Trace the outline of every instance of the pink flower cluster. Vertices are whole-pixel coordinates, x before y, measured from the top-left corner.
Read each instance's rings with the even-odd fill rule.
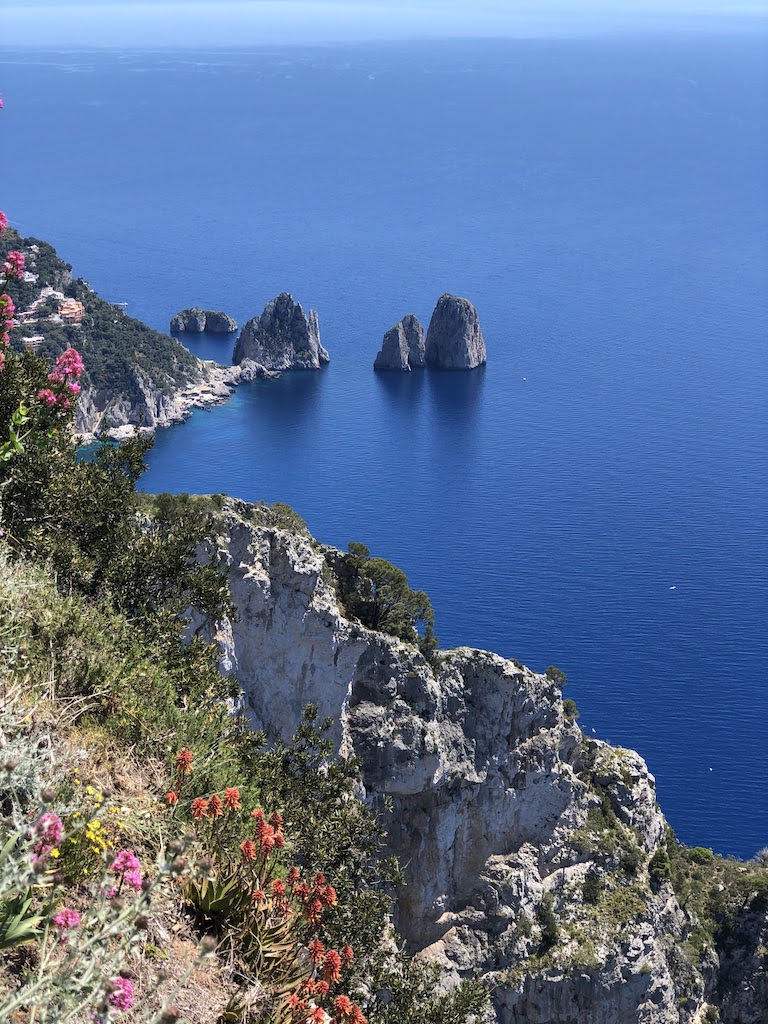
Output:
[[[0,239],[4,233],[8,223],[8,219],[6,215],[0,210]]]
[[[81,923],[80,916],[77,911],[67,908],[62,908],[53,918],[53,923],[62,933],[72,929],[79,928]],[[67,934],[62,934],[59,938],[60,943],[66,944],[69,940]]]
[[[118,977],[111,980],[112,991],[109,996],[109,1002],[113,1007],[119,1011],[126,1011],[132,1008],[134,1001],[134,989],[133,984],[129,978]]]
[[[119,889],[113,887],[108,890],[107,895],[110,899],[117,894],[124,884],[135,891],[139,891],[142,885],[141,864],[134,852],[130,850],[124,849],[118,852],[110,868],[114,874],[121,876]]]
[[[78,351],[73,348],[68,348],[57,358],[55,368],[48,376],[48,380],[53,384],[54,388],[43,388],[38,391],[37,398],[50,408],[59,407],[66,410],[71,407],[71,398],[79,394],[81,387],[77,381],[83,371],[83,361]]]
[[[50,852],[55,847],[61,842],[64,830],[61,818],[56,813],[44,813],[31,833],[31,837],[36,839],[33,848],[32,862],[35,863],[39,860],[44,859]]]
[[[7,280],[18,279],[22,279],[24,275],[25,257],[23,253],[16,250],[8,252],[5,262],[2,265],[2,272]]]
[[[0,347],[4,347],[8,345],[10,341],[10,331],[12,327],[13,316],[15,311],[15,304],[9,295],[4,293],[0,293]],[[5,354],[0,351],[0,369],[1,371],[5,361]]]

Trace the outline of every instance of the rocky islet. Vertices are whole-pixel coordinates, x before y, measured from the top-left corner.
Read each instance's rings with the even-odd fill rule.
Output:
[[[250,363],[267,372],[280,372],[297,369],[317,370],[330,361],[329,354],[320,342],[318,315],[313,309],[307,315],[300,304],[288,293],[282,293],[267,304],[262,313],[245,324],[235,345],[232,362],[239,365]]]
[[[173,316],[170,323],[170,333],[179,333],[183,332],[228,334],[235,333],[238,329],[238,324],[232,317],[221,311],[204,310],[198,307],[193,307],[182,310]]]

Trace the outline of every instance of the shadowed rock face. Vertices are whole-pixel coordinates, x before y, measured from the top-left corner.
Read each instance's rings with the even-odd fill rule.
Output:
[[[237,365],[249,360],[270,371],[281,371],[293,369],[318,369],[331,359],[320,343],[318,316],[313,309],[306,316],[301,306],[289,293],[283,293],[267,304],[261,315],[248,321],[243,328],[234,349],[233,360]]]
[[[172,318],[170,326],[171,333],[190,332],[232,333],[237,331],[238,327],[237,322],[225,313],[221,311],[204,310],[197,307],[193,307],[181,311]]]
[[[410,313],[385,334],[381,350],[378,354],[374,363],[374,370],[409,371],[413,368],[421,368],[425,366],[425,344],[423,328],[415,316]]]
[[[440,369],[470,370],[486,363],[486,349],[476,309],[469,300],[444,293],[438,301],[430,322],[426,343],[426,366]]]

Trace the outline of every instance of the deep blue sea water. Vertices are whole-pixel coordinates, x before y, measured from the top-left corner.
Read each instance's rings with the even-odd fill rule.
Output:
[[[443,645],[471,644],[567,673],[586,731],[642,752],[657,777],[661,804],[681,839],[745,856],[768,844],[768,453],[768,188],[768,65],[765,33],[740,27],[713,33],[199,53],[1,53],[0,204],[23,231],[49,239],[100,292],[157,328],[187,304],[224,309],[242,322],[283,289],[318,311],[330,368],[241,387],[228,404],[157,436],[144,486],[151,490],[220,492],[291,503],[322,540],[342,546],[354,538],[405,569],[412,584],[431,593]],[[488,369],[470,374],[373,375],[372,364],[384,331],[408,311],[427,322],[436,298],[445,290],[470,297],[479,310],[488,348]],[[204,337],[190,347],[227,362],[232,342]]]

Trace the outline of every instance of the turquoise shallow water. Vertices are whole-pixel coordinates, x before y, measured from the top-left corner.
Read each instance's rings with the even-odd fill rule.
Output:
[[[0,146],[13,139],[26,159],[2,166],[0,203],[25,232],[50,238],[100,292],[158,328],[187,304],[224,309],[243,321],[284,288],[318,311],[330,367],[241,387],[229,403],[157,436],[144,486],[151,490],[221,491],[293,504],[320,539],[343,546],[354,538],[400,565],[433,598],[442,642],[487,647],[541,669],[555,663],[567,673],[587,731],[641,751],[657,777],[662,805],[682,839],[747,856],[768,843],[768,688],[766,684],[768,585],[766,413],[768,409],[768,202],[763,185],[768,149],[765,37],[736,31],[729,34],[190,54],[0,54],[0,79],[6,100]],[[445,289],[470,297],[478,307],[488,346],[488,368],[473,374],[374,375],[371,368],[383,331],[408,311],[427,322],[436,298]],[[191,343],[202,355],[228,360],[232,342],[206,337]]]

